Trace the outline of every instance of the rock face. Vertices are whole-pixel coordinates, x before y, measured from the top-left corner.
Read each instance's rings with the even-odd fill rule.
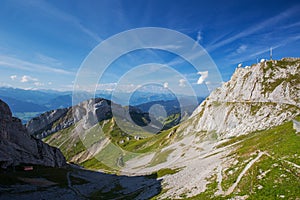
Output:
[[[9,166],[13,166],[21,164],[31,164],[49,166],[56,167],[60,167],[66,164],[65,158],[62,154],[59,149],[50,146],[46,144],[41,141],[34,138],[28,133],[26,129],[22,124],[20,119],[13,117],[11,111],[6,103],[0,100],[0,162],[0,167],[5,168]]]
[[[43,133],[43,130],[50,124],[52,124],[67,113],[68,109],[66,108],[64,109],[60,109],[49,111],[45,113],[44,113],[38,117],[34,118],[27,123],[26,126],[27,129],[30,134],[38,134]],[[57,130],[50,130],[50,132],[55,131]]]
[[[108,119],[112,118],[112,107],[113,105],[115,116],[129,121],[133,120],[135,122],[131,122],[141,125],[146,125],[145,119],[147,123],[149,120],[149,114],[145,113],[138,109],[134,107],[125,108],[108,100],[101,98],[96,98],[84,101],[75,106],[64,109],[59,109],[47,112],[29,121],[26,125],[28,132],[32,135],[37,138],[44,138],[52,134],[76,124],[77,122],[81,121],[82,127],[85,131],[92,127],[99,122]]]
[[[110,118],[112,115],[111,106],[111,102],[108,100],[100,98],[92,99],[83,102],[75,106],[63,109],[59,109],[47,112],[39,116],[34,118],[27,123],[26,127],[31,135],[33,135],[38,138],[43,138],[47,136],[57,132],[63,129],[65,129],[75,124],[83,119],[85,128],[87,129],[93,126],[100,121]]]
[[[195,111],[192,116],[189,130],[214,132],[223,137],[227,137],[239,135],[258,130],[266,129],[278,125],[287,120],[291,119],[300,113],[300,59],[290,58],[286,58],[278,61],[267,61],[256,64],[250,67],[242,68],[237,68],[231,79],[213,92],[210,95]]]

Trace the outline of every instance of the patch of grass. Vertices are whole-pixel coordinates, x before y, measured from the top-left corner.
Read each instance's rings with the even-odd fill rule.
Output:
[[[164,168],[157,171],[157,178],[163,177],[163,176],[167,175],[171,175],[176,173],[180,171],[182,169],[177,168],[177,169]]]
[[[292,159],[294,154],[299,154],[300,142],[300,137],[296,134],[291,121],[285,123],[281,125],[268,130],[256,132],[248,135],[248,138],[243,141],[240,145],[241,145],[235,153],[236,153],[240,156],[247,154],[250,152],[254,152],[258,150],[266,151],[278,158],[285,157],[291,161],[299,165],[300,163],[300,159]]]
[[[284,161],[282,159],[292,162],[298,165],[300,164],[300,156],[294,156],[299,154],[300,144],[300,136],[296,134],[292,127],[292,122],[286,122],[286,123],[268,130],[260,131],[247,135],[234,138],[227,142],[222,144],[222,147],[233,143],[242,140],[232,154],[232,156],[238,158],[239,162],[236,166],[232,166],[225,171],[224,174],[222,184],[224,190],[228,189],[234,182],[247,163],[244,161],[248,160],[248,162],[253,159],[256,155],[250,155],[254,152],[258,151],[258,150],[267,152],[273,157],[271,158],[265,155],[261,157],[259,161],[255,163],[243,177],[236,190],[239,195],[249,195],[251,199],[256,199],[260,197],[269,198],[279,198],[280,195],[283,195],[289,199],[299,198],[300,178],[300,170],[295,169],[293,166],[289,165]],[[258,180],[259,171],[266,171],[271,170],[264,178]],[[229,170],[237,169],[234,173],[226,174]],[[258,185],[263,188],[258,189]]]
[[[251,168],[245,175],[238,186],[237,190],[242,191],[238,194],[243,195],[249,195],[249,199],[257,199],[261,198],[270,199],[276,199],[280,198],[280,195],[284,195],[284,199],[296,199],[300,197],[300,191],[299,193],[300,183],[300,176],[294,173],[283,163],[278,162],[266,156],[264,156],[260,161],[254,164]],[[257,177],[261,176],[262,172],[267,172],[266,175],[259,179]],[[263,187],[258,189],[258,186]]]
[[[222,103],[218,101],[213,101],[212,104],[214,107],[218,107],[222,105]]]
[[[97,159],[105,165],[106,165],[110,168],[117,169],[119,169],[120,165],[119,167],[118,159],[122,158],[124,155],[123,156],[123,151],[115,145],[111,143],[109,143],[104,149],[97,154],[95,156],[96,160]]]
[[[96,156],[97,159],[91,159],[85,162],[75,164],[80,164],[89,169],[106,170],[117,169],[125,164],[125,162],[135,157],[141,153],[146,153],[157,152],[176,138],[176,131],[177,127],[174,127],[168,130],[163,131],[158,134],[150,134],[146,137],[136,140],[133,135],[125,133],[118,127],[113,118],[111,119],[102,121],[98,125],[91,128],[80,136],[75,132],[75,125],[60,131],[44,139],[44,141],[53,146],[60,148],[68,162],[76,155],[87,149],[85,148],[91,147],[94,143],[106,138],[109,138],[109,144],[100,151]],[[145,136],[148,134],[141,132],[137,135]],[[84,142],[80,140],[84,138]],[[98,162],[99,159],[102,162]]]
[[[136,153],[145,153],[154,152],[160,149],[170,143],[172,139],[174,139],[176,136],[176,127],[174,127],[168,130],[164,131],[163,131],[160,133],[149,137],[134,141],[131,141],[128,145],[123,148],[124,150]],[[175,133],[169,139],[168,137],[172,130]]]
[[[115,170],[107,166],[95,158],[92,158],[88,160],[81,163],[79,164],[85,168],[93,170],[102,170],[107,173],[114,173],[115,171]]]
[[[162,163],[166,162],[168,157],[174,150],[175,149],[170,149],[160,152],[156,153],[156,154],[149,164],[149,166],[155,166]]]
[[[259,109],[260,111],[260,109],[262,105],[263,104],[257,103],[252,103],[250,109],[250,111],[251,115],[255,115],[256,114]]]
[[[228,139],[230,140],[227,141],[222,143],[217,146],[216,147],[216,148],[220,148],[228,146],[241,141],[244,140],[244,139],[249,137],[249,135],[243,135],[239,136],[234,136]]]
[[[218,133],[214,130],[215,131],[210,131],[208,137],[209,135],[209,139],[213,140],[217,140],[218,138]]]
[[[288,74],[288,76],[283,78],[275,79],[274,81],[270,82],[270,78],[264,78],[263,91],[264,94],[273,92],[280,84],[285,83],[291,83],[292,85],[296,85],[300,83],[299,75],[297,73],[295,74]],[[263,73],[266,74],[267,71],[269,70],[273,71],[271,73],[271,79],[274,74],[274,72],[279,70],[279,68],[286,68],[289,66],[298,65],[298,69],[300,65],[300,61],[299,59],[295,60],[291,59],[284,59],[276,62],[278,63],[275,65],[276,64],[272,61],[268,61],[267,60],[266,65],[263,69]]]
[[[69,161],[72,157],[85,150],[86,150],[86,148],[82,142],[79,136],[75,137],[73,137],[71,136],[73,131],[75,128],[75,126],[74,125],[62,130],[61,130],[58,132],[43,139],[43,141],[47,143],[52,146],[59,148],[62,152],[66,158],[67,161]]]
[[[298,59],[281,59],[283,60],[278,60],[277,62],[278,66],[283,67],[281,68],[286,68],[286,66],[290,66],[298,64],[300,64],[300,60]]]
[[[181,119],[181,114],[179,113],[175,113],[177,114],[172,114],[165,119],[164,118],[163,123],[164,125],[163,130],[166,130],[173,127],[179,123]]]
[[[205,192],[188,199],[228,199],[235,196],[240,196],[249,195],[248,199],[278,199],[283,197],[287,199],[295,199],[300,198],[300,170],[285,161],[289,161],[299,165],[300,161],[299,148],[300,150],[300,135],[295,133],[294,129],[292,127],[292,122],[287,122],[267,130],[254,132],[250,134],[232,138],[229,140],[219,145],[218,148],[224,147],[236,143],[235,148],[229,156],[239,161],[231,165],[223,171],[222,188],[225,192],[237,179],[237,178],[246,165],[257,156],[258,151],[263,151],[269,153],[271,157],[264,155],[250,167],[233,192],[233,193],[227,196],[215,196],[214,194],[217,190],[217,182],[213,177]],[[300,116],[296,116],[296,120],[300,120]]]

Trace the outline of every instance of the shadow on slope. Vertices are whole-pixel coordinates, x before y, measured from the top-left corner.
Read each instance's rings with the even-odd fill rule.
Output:
[[[148,199],[160,193],[161,191],[161,180],[156,180],[157,176],[153,175],[149,176],[121,176],[85,170],[69,166],[65,168],[56,168],[37,166],[33,166],[33,171],[24,171],[22,167],[21,167],[0,172],[0,199],[57,199],[55,198],[64,199]]]

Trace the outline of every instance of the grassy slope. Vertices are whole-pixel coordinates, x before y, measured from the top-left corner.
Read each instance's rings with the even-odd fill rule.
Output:
[[[232,194],[226,197],[213,195],[217,190],[217,185],[216,176],[211,177],[206,191],[190,199],[226,199],[230,197],[248,195],[250,199],[273,199],[283,197],[293,199],[300,198],[300,170],[294,167],[286,161],[292,162],[300,166],[300,134],[296,134],[292,127],[292,122],[286,122],[286,123],[268,130],[256,132],[242,136],[233,138],[227,142],[219,146],[219,148],[236,143],[235,147],[230,156],[238,161],[223,171],[222,189],[225,191],[234,183],[241,172],[248,163],[257,156],[258,151],[268,153],[270,156],[263,155],[244,175]],[[113,124],[113,121],[108,121],[102,128],[111,139],[111,143],[101,151],[102,157],[106,157],[111,166],[117,167],[116,162],[117,158],[122,154],[125,161],[129,159],[130,155],[125,151],[138,153],[157,152],[150,165],[160,164],[170,152],[160,152],[160,149],[168,144],[177,137],[175,133],[169,138],[171,132],[176,132],[177,127],[172,128],[157,135],[138,140],[131,139],[123,144],[117,144],[120,140],[127,136]],[[87,168],[92,169],[100,169],[109,172],[116,172],[94,158],[82,163],[81,164]],[[69,143],[68,135],[74,127],[70,127],[69,130],[62,131],[60,140],[68,141],[62,145],[62,152],[72,155],[72,152],[81,151],[81,147],[74,150],[67,150]],[[177,173],[172,169],[161,169],[159,177],[168,174]],[[57,146],[60,142],[56,140],[51,141],[51,137],[45,140]],[[262,179],[257,178],[265,172],[268,172]],[[112,148],[112,145],[117,146],[118,149]],[[97,132],[97,129],[91,131]],[[300,116],[296,119],[300,120]],[[183,193],[182,197],[186,197]]]
[[[67,160],[71,160],[74,155],[86,150],[85,144],[92,144],[94,135],[99,142],[99,138],[109,138],[110,142],[93,158],[83,162],[77,163],[88,169],[99,170],[111,173],[115,173],[121,163],[119,158],[122,157],[123,163],[142,153],[156,153],[153,159],[150,163],[151,166],[164,162],[168,156],[172,151],[168,151],[160,152],[160,149],[170,143],[176,136],[176,134],[169,135],[171,132],[175,133],[177,128],[176,126],[168,130],[163,131],[158,134],[151,134],[141,131],[135,130],[134,135],[138,135],[142,137],[141,139],[134,139],[134,136],[126,133],[119,128],[113,119],[112,119],[101,122],[98,126],[93,127],[87,131],[84,145],[79,136],[75,136],[74,132],[75,126],[72,126],[66,129],[60,131],[44,139],[44,141],[53,146],[60,148]],[[103,134],[100,133],[100,127],[102,128]]]
[[[286,123],[268,130],[256,132],[245,136],[236,137],[221,145],[225,146],[236,143],[238,141],[243,141],[236,144],[236,148],[230,156],[238,160],[238,161],[223,171],[222,189],[225,191],[235,182],[239,174],[250,161],[257,156],[257,151],[262,151],[267,153],[271,156],[264,155],[256,162],[251,167],[242,178],[235,190],[228,196],[215,196],[214,194],[217,190],[217,186],[216,175],[210,178],[211,183],[207,186],[207,190],[203,193],[188,199],[227,199],[230,197],[247,195],[249,199],[275,199],[279,198],[294,199],[300,198],[300,170],[287,162],[288,161],[300,165],[300,133],[296,134],[294,129],[292,127],[292,122],[286,122]],[[300,120],[300,116],[296,119]]]

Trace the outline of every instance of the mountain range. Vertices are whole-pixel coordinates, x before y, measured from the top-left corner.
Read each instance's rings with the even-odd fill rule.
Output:
[[[151,177],[162,182],[154,184],[156,189],[147,194],[135,193],[130,199],[193,199],[300,199],[300,156],[299,152],[300,144],[300,136],[296,127],[300,118],[300,58],[285,58],[280,60],[263,61],[244,68],[238,67],[229,81],[225,83],[214,91],[192,112],[193,108],[182,108],[178,111],[178,101],[159,101],[131,106],[126,106],[101,98],[90,99],[68,108],[52,110],[30,120],[26,125],[31,137],[42,138],[44,142],[61,150],[68,163],[107,174],[116,174],[122,177]],[[153,117],[149,109],[158,104],[164,106],[168,117],[161,121],[159,117]],[[116,199],[120,193],[116,193],[106,199]],[[183,120],[184,112],[192,114]],[[121,184],[123,189],[127,184]]]
[[[70,91],[41,90],[27,90],[15,88],[4,87],[0,87],[0,98],[7,103],[10,107],[12,111],[13,115],[21,119],[25,123],[32,118],[37,116],[45,112],[62,108],[67,108],[72,106],[72,92]],[[163,105],[170,108],[178,101],[176,96],[166,93],[156,93],[144,91],[134,92],[134,97],[130,100],[129,104],[132,106],[136,106],[144,104],[150,104],[156,101],[167,101]],[[197,102],[192,102],[193,98],[188,96],[181,95],[180,97],[186,102],[186,105],[190,106],[189,111],[189,115],[192,109],[200,104],[204,99],[204,97],[198,97]],[[115,104],[116,103],[123,105],[128,105],[128,103],[123,100],[125,96],[128,96],[128,93],[124,92],[125,93],[120,92],[120,93],[114,95]],[[112,91],[97,91],[95,95],[96,98],[103,98],[111,100],[112,96]],[[87,99],[92,95],[83,91],[82,95],[87,97],[82,99]],[[166,105],[168,101],[171,105]]]

